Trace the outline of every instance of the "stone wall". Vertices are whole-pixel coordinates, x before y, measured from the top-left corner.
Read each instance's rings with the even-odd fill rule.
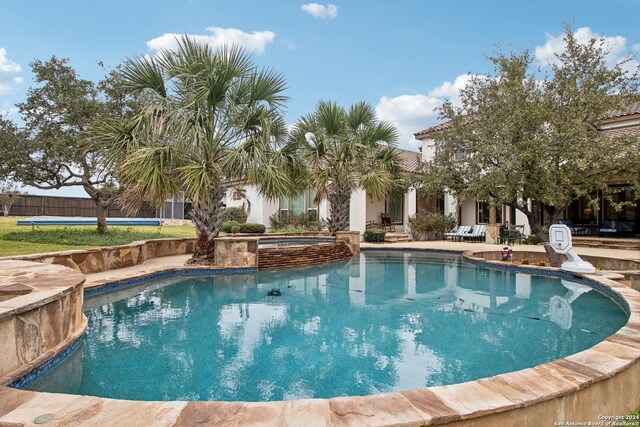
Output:
[[[258,265],[258,270],[281,268],[289,268],[316,265],[328,263],[350,258],[354,255],[348,245],[343,240],[335,243],[322,243],[307,245],[272,248],[259,248]]]
[[[614,271],[627,271],[640,270],[640,261],[611,258],[586,255],[579,255],[581,259],[590,263],[595,267],[600,269]],[[545,252],[539,252],[518,250],[513,252],[513,261],[519,262],[525,258],[529,259],[532,264],[542,261],[548,262],[548,258]],[[473,252],[473,256],[482,258],[489,261],[501,261],[501,255],[500,251],[481,251],[477,252]],[[561,254],[560,257],[563,262],[567,260],[566,256]]]
[[[0,261],[0,342],[2,346],[0,353],[0,385],[7,385],[49,360],[81,336],[86,326],[86,319],[82,313],[84,275],[61,266],[21,261]]]
[[[243,237],[224,237],[215,239],[215,266],[222,268],[256,268],[258,261],[258,244],[259,238],[253,237],[241,238]]]
[[[342,241],[348,245],[353,255],[358,255],[360,252],[360,233],[357,231],[337,231],[336,234],[336,242]]]
[[[85,274],[89,274],[138,265],[149,259],[163,256],[188,254],[193,252],[196,238],[173,238],[171,239],[161,239],[135,242],[125,245],[82,250],[76,250],[52,253],[5,257],[1,259],[11,259],[38,262],[48,264],[56,264],[65,266],[81,272]]]

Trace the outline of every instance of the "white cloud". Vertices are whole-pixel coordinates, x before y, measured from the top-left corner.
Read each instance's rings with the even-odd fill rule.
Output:
[[[427,96],[439,98],[446,98],[450,100],[454,106],[460,106],[460,101],[459,92],[466,87],[474,76],[470,74],[463,74],[456,77],[453,83],[449,81],[445,81],[439,86],[429,92]]]
[[[23,77],[15,76],[13,74],[21,72],[22,70],[21,66],[7,58],[6,53],[6,49],[0,47],[0,94],[10,93],[15,87],[22,83]]]
[[[418,148],[419,142],[415,140],[413,134],[425,128],[436,124],[438,120],[435,108],[442,104],[442,100],[430,96],[419,94],[414,95],[403,95],[391,98],[383,96],[376,106],[376,112],[379,119],[393,123],[398,129],[400,134],[399,143],[400,147],[414,150]]]
[[[249,33],[233,28],[226,29],[218,27],[212,27],[205,29],[212,34],[198,35],[187,35],[198,43],[206,44],[216,48],[226,45],[238,45],[250,52],[260,54],[264,53],[267,45],[275,40],[275,33],[270,31],[257,31]],[[184,35],[175,33],[166,33],[161,36],[155,38],[147,42],[147,46],[152,50],[157,50],[161,48],[172,49],[177,47],[177,40]]]
[[[6,56],[6,49],[0,47],[0,73],[16,73],[22,70],[20,65],[10,60]]]
[[[627,40],[622,36],[603,36],[593,32],[589,27],[583,27],[577,29],[574,33],[576,40],[582,44],[586,44],[591,38],[602,38],[604,41],[604,48],[609,51],[605,58],[607,66],[613,66],[623,60],[628,52],[626,44]],[[557,36],[549,33],[545,33],[546,43],[541,46],[536,46],[535,51],[535,58],[543,65],[557,64],[558,62],[556,55],[560,54],[566,49],[566,43],[563,39],[564,33]],[[638,62],[632,59],[623,67],[628,70],[631,70],[638,66]],[[640,44],[636,44],[631,48],[637,51],[640,49]]]
[[[471,78],[478,75],[463,74],[456,77],[453,82],[447,80],[426,94],[404,95],[390,98],[385,96],[381,98],[376,107],[376,112],[379,119],[391,122],[398,128],[400,135],[399,146],[407,149],[416,150],[421,143],[414,138],[413,134],[440,122],[436,110],[447,98],[456,106],[460,105],[459,91],[464,88],[470,82]]]
[[[302,4],[302,10],[307,13],[317,18],[324,19],[335,19],[338,14],[338,8],[333,4],[327,4],[327,5],[315,3]]]
[[[634,44],[632,48],[633,48],[634,51],[639,52],[640,52],[640,43],[635,43],[637,44]]]

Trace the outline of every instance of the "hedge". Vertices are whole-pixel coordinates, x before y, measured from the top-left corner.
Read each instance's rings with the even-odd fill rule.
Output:
[[[364,233],[364,240],[365,242],[374,243],[379,243],[384,242],[386,233],[386,231],[381,229],[367,229]]]
[[[266,229],[266,228],[263,224],[251,223],[245,223],[239,225],[240,233],[264,233]]]
[[[238,226],[242,225],[237,221],[226,221],[224,222],[223,223],[222,228],[221,230],[226,233],[232,233],[232,228],[236,226],[240,227]]]
[[[222,218],[223,222],[234,221],[241,223],[245,223],[247,219],[247,214],[242,208],[238,207],[225,207],[222,211]]]

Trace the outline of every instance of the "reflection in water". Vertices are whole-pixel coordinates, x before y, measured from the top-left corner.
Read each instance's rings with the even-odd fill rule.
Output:
[[[484,269],[463,263],[457,256],[410,253],[369,252],[348,262],[319,267],[245,275],[176,278],[87,300],[89,327],[83,350],[32,388],[141,400],[242,400],[257,401],[367,394],[455,383],[528,367],[574,353],[599,342],[626,322],[626,316],[614,302],[580,284],[542,277]],[[281,297],[266,295],[271,288],[281,288]],[[62,369],[72,370],[74,381],[55,380],[71,376]]]
[[[592,290],[591,287],[563,279],[561,282],[563,286],[568,290],[565,296],[554,295],[550,298],[549,305],[549,316],[552,321],[565,330],[570,328],[572,323],[573,311],[571,305],[579,296]]]

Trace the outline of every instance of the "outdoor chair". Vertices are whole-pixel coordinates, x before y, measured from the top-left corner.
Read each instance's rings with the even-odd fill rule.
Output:
[[[380,224],[379,224],[372,220],[366,221],[365,228],[368,229],[376,228],[376,229],[381,227]]]
[[[381,221],[382,229],[387,231],[391,231],[394,232],[395,230],[395,226],[391,220],[391,219],[388,213],[381,213]]]
[[[444,233],[445,239],[451,238],[451,240],[455,240],[456,241],[460,239],[460,240],[471,231],[472,226],[464,226],[460,225],[456,231]]]
[[[525,226],[523,225],[512,225],[501,230],[501,234],[500,239],[503,244],[523,243],[526,241],[527,237],[524,232]]]
[[[485,239],[486,229],[486,225],[484,224],[476,224],[473,228],[468,234],[464,236],[464,239],[467,240],[475,242],[478,241],[482,241]]]
[[[635,221],[629,220],[604,220],[601,227],[598,232],[600,236],[609,236],[632,235],[635,228]]]

